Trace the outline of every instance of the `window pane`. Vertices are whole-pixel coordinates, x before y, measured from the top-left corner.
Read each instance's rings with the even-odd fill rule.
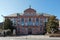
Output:
[[[22,18],[21,21],[21,25],[24,26],[24,18]]]
[[[37,23],[39,20],[37,17],[36,19]]]
[[[24,22],[24,18],[22,18],[21,21]]]
[[[35,25],[38,26],[39,26],[39,22],[36,22]]]
[[[31,18],[29,18],[29,22],[31,22]]]
[[[40,19],[36,18],[36,22],[35,25],[38,26],[39,26],[39,20]]]

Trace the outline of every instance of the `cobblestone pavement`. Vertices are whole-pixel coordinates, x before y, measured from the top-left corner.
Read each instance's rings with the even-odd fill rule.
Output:
[[[0,40],[60,40],[60,38],[58,37],[53,37],[55,38],[46,36],[40,35],[29,35],[27,36],[23,36],[11,37],[0,37]]]

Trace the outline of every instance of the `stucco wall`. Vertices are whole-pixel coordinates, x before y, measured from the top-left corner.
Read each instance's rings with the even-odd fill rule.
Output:
[[[60,26],[60,19],[59,21],[59,28]]]
[[[60,31],[60,19],[59,22],[59,28],[58,28]]]

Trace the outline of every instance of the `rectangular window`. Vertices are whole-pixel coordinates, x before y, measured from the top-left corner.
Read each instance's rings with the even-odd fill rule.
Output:
[[[24,18],[21,18],[21,25],[24,26]]]
[[[22,17],[21,22],[24,22],[24,18],[23,19]]]
[[[43,25],[43,20],[44,19],[40,18],[40,25]]]
[[[20,32],[20,28],[18,26],[17,31],[19,34]]]
[[[42,27],[40,27],[40,31],[42,32]]]
[[[39,20],[40,19],[36,18],[36,22],[39,22]]]
[[[39,26],[39,19],[37,17],[36,20],[35,25],[38,26]]]
[[[33,25],[32,20],[32,18],[29,18],[27,24],[29,25],[27,26],[32,26]]]
[[[29,18],[29,22],[31,22],[31,18]]]

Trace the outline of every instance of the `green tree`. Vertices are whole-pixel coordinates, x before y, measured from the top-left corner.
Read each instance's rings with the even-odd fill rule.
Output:
[[[4,22],[4,29],[10,29],[11,31],[12,32],[14,28],[12,25],[12,21],[9,20],[11,19],[6,18]]]
[[[58,24],[59,26],[58,21],[55,16],[50,16],[47,23],[46,28],[48,33],[53,33],[58,30]]]

